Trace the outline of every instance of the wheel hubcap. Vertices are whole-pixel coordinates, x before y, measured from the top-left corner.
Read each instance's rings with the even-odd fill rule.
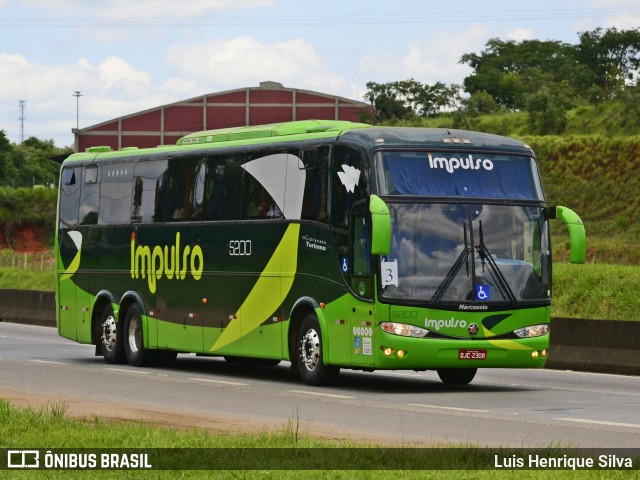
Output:
[[[129,346],[131,353],[137,353],[139,349],[139,345],[141,344],[141,335],[140,322],[138,316],[130,319],[128,333]]]
[[[320,358],[320,339],[318,333],[313,329],[309,329],[303,337],[302,336],[300,347],[300,357],[303,364],[309,371],[314,371],[318,365]]]
[[[115,347],[116,343],[116,333],[117,327],[115,319],[113,315],[109,315],[104,321],[102,325],[102,342],[107,351],[113,351]]]

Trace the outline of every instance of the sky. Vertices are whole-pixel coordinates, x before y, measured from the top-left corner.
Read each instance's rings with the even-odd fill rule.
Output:
[[[458,61],[464,53],[480,53],[490,38],[519,41],[527,39],[554,40],[577,45],[580,33],[598,28],[636,29],[640,27],[640,2],[636,0],[539,0],[535,2],[492,0],[460,0],[456,2],[421,0],[193,0],[0,0],[0,128],[14,144],[33,136],[63,146],[73,146],[73,127],[85,128],[121,116],[210,93],[258,86],[261,81],[277,81],[289,88],[311,90],[363,101],[367,81],[382,83],[411,78],[424,83],[460,83],[473,71]]]

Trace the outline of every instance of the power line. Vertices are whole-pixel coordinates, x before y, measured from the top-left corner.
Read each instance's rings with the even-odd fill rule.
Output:
[[[77,26],[124,27],[128,26],[142,28],[149,27],[182,26],[186,27],[201,26],[235,27],[242,26],[263,27],[286,26],[339,25],[351,26],[358,25],[377,25],[463,23],[485,21],[502,21],[535,20],[553,21],[577,18],[591,18],[600,16],[617,14],[634,15],[640,14],[640,7],[612,7],[610,8],[593,8],[546,10],[506,11],[481,11],[460,13],[456,15],[440,13],[370,14],[348,15],[328,15],[262,16],[245,16],[227,15],[177,18],[155,17],[106,17],[102,11],[100,16],[52,18],[10,18],[0,19],[0,25],[22,27],[66,27]]]

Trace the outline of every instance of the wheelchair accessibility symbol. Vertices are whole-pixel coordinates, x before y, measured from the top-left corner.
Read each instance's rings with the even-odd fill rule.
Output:
[[[485,285],[480,285],[476,286],[476,300],[483,301],[489,301],[490,299],[490,287]]]

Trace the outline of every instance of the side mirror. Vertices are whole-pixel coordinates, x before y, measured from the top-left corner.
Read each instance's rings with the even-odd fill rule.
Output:
[[[391,223],[389,209],[385,202],[381,198],[376,195],[370,195],[369,208],[371,214],[372,224],[372,236],[371,253],[375,255],[388,255],[390,252],[391,238]]]
[[[568,208],[563,206],[558,206],[554,208],[551,206],[549,218],[558,218],[566,225],[569,232],[570,240],[570,263],[580,264],[584,264],[586,260],[586,240],[584,224],[580,218],[575,212]]]

